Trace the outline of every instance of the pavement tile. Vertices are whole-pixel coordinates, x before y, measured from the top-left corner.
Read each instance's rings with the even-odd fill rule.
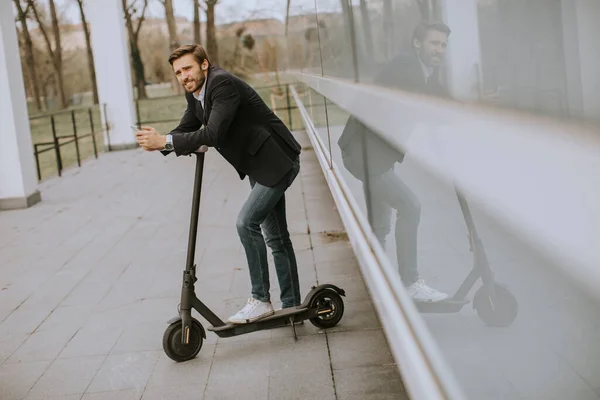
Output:
[[[15,364],[4,364],[0,366],[0,398],[3,400],[18,400],[24,398],[30,390],[40,378],[51,363],[50,361],[39,361],[37,362],[27,362]]]
[[[236,343],[219,343],[214,358],[204,399],[231,399],[235,398],[258,399],[268,398],[269,384],[269,359],[263,356],[269,351],[271,344],[269,339],[259,341]]]
[[[148,380],[160,356],[159,352],[140,352],[138,353],[132,353],[112,355],[107,356],[100,369],[87,389],[85,393],[101,392],[132,389],[132,390],[141,391],[146,387]]]
[[[331,353],[331,359],[334,370],[352,367],[367,366],[378,366],[392,364],[394,361],[388,349],[383,332],[379,330],[341,332],[328,334]],[[348,351],[348,349],[353,349],[353,351]]]
[[[206,386],[213,361],[216,345],[205,344],[196,358],[187,362],[182,363],[178,363],[170,359],[165,355],[161,356],[148,382],[147,389],[166,388],[177,386],[186,386],[195,385]]]
[[[28,396],[33,398],[37,397],[42,398],[45,396],[52,397],[65,396],[69,395],[82,394],[90,383],[98,371],[105,358],[104,356],[96,356],[94,357],[87,357],[67,359],[59,359],[53,362],[29,392]]]
[[[40,331],[34,333],[27,338],[24,342],[4,363],[9,364],[37,361],[53,361],[61,352],[77,331],[71,327],[60,327],[52,330]]]
[[[19,333],[15,334],[6,334],[0,338],[0,365],[13,354],[13,352],[19,348],[27,339],[31,335],[24,333]]]
[[[404,391],[400,377],[399,377],[396,365],[383,366],[355,367],[335,371],[336,390],[338,396],[338,400],[409,400],[408,396]]]
[[[84,393],[80,400],[139,400],[142,395],[142,391],[130,390],[119,390],[117,391],[113,391],[90,393]]]
[[[124,330],[120,329],[102,328],[98,329],[96,328],[84,327],[78,331],[61,352],[57,358],[71,358],[102,355],[108,355],[111,351],[122,334]]]

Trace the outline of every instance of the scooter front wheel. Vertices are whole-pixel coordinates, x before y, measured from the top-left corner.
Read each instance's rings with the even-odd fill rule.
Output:
[[[201,349],[203,344],[203,328],[199,321],[192,319],[192,323],[189,334],[188,344],[184,344],[182,341],[182,321],[180,320],[174,322],[168,326],[163,336],[163,348],[168,357],[177,362],[187,361],[195,358]]]
[[[342,298],[336,291],[329,289],[325,289],[316,295],[311,302],[311,308],[317,309],[318,315],[310,319],[310,322],[315,326],[319,328],[325,329],[333,327],[338,324],[342,317],[344,312],[344,304]]]
[[[516,318],[518,313],[518,303],[516,297],[503,285],[496,283],[493,289],[494,293],[493,297],[485,287],[481,287],[475,294],[473,302],[473,306],[476,310],[479,316],[488,326],[499,327],[505,327],[511,325]]]

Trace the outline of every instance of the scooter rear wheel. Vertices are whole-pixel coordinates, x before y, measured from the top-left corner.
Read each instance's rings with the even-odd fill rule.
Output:
[[[163,336],[163,348],[168,357],[177,362],[187,361],[195,358],[201,349],[203,344],[203,329],[200,323],[196,319],[192,319],[192,323],[189,334],[189,341],[187,345],[182,342],[182,321],[179,320],[169,325],[166,330]]]
[[[342,317],[344,312],[344,304],[340,295],[335,291],[330,289],[326,289],[317,294],[311,303],[311,308],[317,308],[319,315],[310,319],[310,322],[315,326],[319,328],[325,329],[333,327],[338,324]]]
[[[485,287],[481,287],[475,294],[473,302],[473,306],[476,310],[479,316],[488,326],[499,327],[505,327],[511,325],[516,318],[518,313],[518,303],[516,297],[503,285],[496,283],[494,286],[494,297],[490,296],[489,292]]]

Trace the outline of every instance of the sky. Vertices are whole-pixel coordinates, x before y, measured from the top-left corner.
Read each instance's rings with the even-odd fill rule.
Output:
[[[216,20],[217,24],[225,23],[247,19],[250,17],[259,18],[276,18],[283,21],[285,16],[286,0],[221,0],[216,9]],[[78,9],[75,0],[55,0],[59,12],[63,12],[66,18],[72,23],[77,23],[80,21]],[[193,20],[193,0],[174,0],[175,15]],[[292,0],[291,13],[292,15],[314,10],[315,0]],[[149,0],[148,15],[160,18],[164,16],[164,9],[158,0]],[[338,9],[339,5],[339,0],[318,0],[319,4],[319,10],[326,11],[330,11]],[[202,12],[201,19],[206,19]],[[89,1],[103,1],[101,0],[86,0]]]

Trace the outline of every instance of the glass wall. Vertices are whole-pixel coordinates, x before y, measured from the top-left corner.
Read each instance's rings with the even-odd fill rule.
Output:
[[[469,399],[600,399],[600,322],[597,299],[574,282],[567,266],[529,244],[528,240],[492,216],[489,205],[469,197],[449,180],[432,173],[415,154],[426,154],[443,171],[446,160],[455,156],[435,138],[451,138],[459,128],[443,110],[460,105],[479,110],[484,115],[522,117],[524,122],[532,120],[564,124],[575,132],[584,125],[597,134],[600,115],[600,49],[591,38],[600,38],[600,2],[570,0],[319,0],[316,6],[304,5],[303,21],[310,21],[304,42],[288,37],[290,70],[296,70],[297,86],[312,93],[307,103],[320,136],[330,152],[331,166],[351,192],[397,277],[416,306],[459,385]],[[405,95],[403,99],[413,100],[422,106],[389,108],[386,103],[369,105],[361,88]],[[391,114],[398,124],[384,129],[378,122]],[[500,161],[495,179],[503,179],[502,168],[512,162],[508,159]],[[328,85],[314,85],[314,81],[326,77]],[[523,207],[544,207],[532,204],[523,198]],[[302,63],[297,56],[299,51],[306,55]]]

